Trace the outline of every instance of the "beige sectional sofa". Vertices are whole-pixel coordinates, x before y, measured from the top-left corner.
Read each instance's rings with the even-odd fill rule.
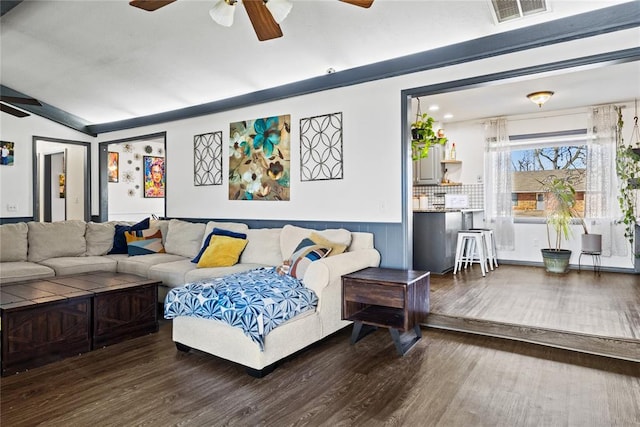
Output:
[[[97,271],[114,271],[134,274],[162,281],[163,286],[159,287],[159,301],[163,300],[168,288],[204,279],[218,277],[262,267],[277,266],[292,255],[297,245],[314,231],[329,240],[346,244],[348,249],[343,253],[313,262],[305,272],[302,283],[317,294],[319,301],[317,309],[297,316],[272,331],[266,338],[264,352],[238,329],[216,321],[183,316],[173,319],[173,339],[181,350],[195,348],[246,366],[251,374],[262,375],[274,367],[276,362],[347,325],[341,318],[341,275],[380,264],[380,255],[373,245],[373,234],[336,229],[320,231],[289,225],[279,228],[250,229],[246,224],[233,222],[219,222],[197,223],[173,219],[151,221],[150,227],[161,229],[165,253],[130,256],[123,254],[109,254],[113,244],[116,222],[99,223],[76,221],[45,223],[34,222],[0,225],[0,284],[26,280]],[[230,267],[199,268],[192,260],[199,252],[209,234],[215,227],[246,234],[248,243],[241,255],[238,263]]]

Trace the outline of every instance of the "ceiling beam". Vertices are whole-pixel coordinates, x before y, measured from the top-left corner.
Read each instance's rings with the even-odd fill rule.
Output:
[[[4,16],[7,13],[12,9],[22,2],[24,0],[4,0],[0,1],[0,17]]]
[[[63,125],[70,128],[94,137],[98,136],[89,129],[90,122],[56,107],[39,101],[40,105],[30,104],[14,104],[5,100],[13,97],[22,98],[33,98],[33,97],[0,84],[0,95],[5,103],[14,105],[20,109]]]

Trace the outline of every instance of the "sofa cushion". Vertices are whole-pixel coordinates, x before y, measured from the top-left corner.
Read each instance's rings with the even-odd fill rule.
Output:
[[[148,228],[159,228],[162,234],[162,241],[163,245],[164,245],[166,241],[166,237],[168,233],[169,220],[150,219],[150,227]]]
[[[2,262],[0,265],[0,283],[8,283],[28,280],[49,278],[55,276],[55,272],[53,269],[46,266],[30,262]]]
[[[165,251],[169,253],[191,258],[195,257],[198,253],[202,244],[206,226],[204,223],[195,223],[173,219],[169,221],[167,236],[165,243]]]
[[[50,258],[39,263],[51,268],[55,271],[56,276],[102,271],[116,272],[117,266],[117,261],[108,257],[102,256],[87,256],[83,257],[64,257]]]
[[[253,264],[238,263],[234,265],[227,267],[197,268],[185,273],[185,283],[188,283],[213,278],[220,277],[235,273],[252,270],[253,269],[264,267],[263,265]]]
[[[111,222],[100,223],[90,222],[86,224],[86,231],[85,235],[86,243],[86,251],[85,255],[90,256],[97,256],[106,255],[113,247],[115,231],[115,223]]]
[[[206,238],[215,228],[226,230],[238,233],[245,233],[249,228],[246,224],[242,223],[233,222],[229,222],[209,221],[206,225],[205,231],[203,237],[201,246],[203,246]]]
[[[115,228],[113,246],[109,253],[110,254],[127,254],[127,244],[126,239],[124,233],[128,231],[136,231],[148,229],[150,225],[150,218],[145,218],[145,219],[133,225],[128,225],[116,224]]]
[[[0,226],[0,262],[14,262],[27,261],[28,237],[28,225],[22,221],[21,223],[5,224]]]
[[[148,270],[153,266],[158,264],[183,260],[186,258],[178,255],[165,253],[157,253],[155,254],[151,254],[138,256],[128,257],[125,259],[118,259],[117,264],[117,272],[134,274],[145,277],[148,277]]]
[[[198,267],[188,259],[183,259],[178,261],[166,262],[153,265],[148,269],[147,276],[150,279],[160,280],[164,286],[175,287],[184,285],[186,283],[185,274],[190,271],[194,270]]]
[[[280,265],[283,260],[282,254],[280,250],[280,240],[281,228],[264,228],[260,229],[250,229],[246,231],[248,243],[240,258],[240,263],[250,263],[274,266]]]
[[[197,264],[204,253],[208,247],[210,243],[212,236],[216,235],[227,236],[242,239],[246,239],[247,235],[244,233],[239,233],[224,229],[222,229],[215,227],[212,232],[207,235],[201,248],[198,254],[193,258],[192,262]]]
[[[162,232],[158,229],[150,229],[144,230],[124,232],[127,243],[127,251],[129,256],[136,256],[157,253],[166,253],[162,241]]]
[[[344,229],[327,229],[322,231],[294,226],[287,223],[282,229],[280,244],[283,259],[289,259],[300,242],[305,238],[309,238],[312,232],[314,232],[332,242],[346,245],[348,247],[351,242],[351,231]]]
[[[211,237],[209,245],[201,257],[198,263],[198,268],[215,267],[226,267],[234,265],[237,263],[240,256],[247,244],[247,240],[228,236],[215,235]]]
[[[29,245],[28,252],[28,261],[35,262],[39,262],[49,258],[73,256],[83,256],[86,251],[86,242],[85,238],[86,222],[79,220],[70,220],[50,223],[28,222],[28,241]]]

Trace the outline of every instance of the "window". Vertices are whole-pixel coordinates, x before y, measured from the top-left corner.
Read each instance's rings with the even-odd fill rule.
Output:
[[[512,143],[511,156],[512,186],[512,212],[514,217],[528,217],[539,218],[544,217],[544,193],[541,193],[541,182],[550,175],[561,176],[573,176],[577,195],[577,203],[575,207],[578,213],[583,216],[585,211],[585,199],[587,168],[587,153],[586,138],[584,131],[579,135],[566,135],[558,137],[551,137],[547,134],[540,139],[535,136],[519,137],[509,137]]]

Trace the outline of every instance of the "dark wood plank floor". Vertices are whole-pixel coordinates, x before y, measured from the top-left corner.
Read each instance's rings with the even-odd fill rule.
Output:
[[[589,270],[578,272],[573,270],[566,274],[551,274],[539,267],[502,265],[482,278],[479,266],[475,265],[472,269],[457,274],[431,275],[431,312],[441,314],[560,330],[618,338],[640,339],[640,275],[602,272],[599,276]]]
[[[350,346],[350,327],[290,359],[262,380],[249,377],[242,367],[200,352],[178,353],[171,340],[171,321],[161,321],[161,331],[19,374],[0,379],[0,426],[177,426],[500,426],[640,426],[640,364],[527,343],[440,330],[423,328],[423,339],[404,357],[397,356],[388,331],[381,329]],[[563,276],[550,275],[535,267],[502,266],[483,279],[477,269],[457,275],[432,276],[432,311],[512,322],[526,322],[558,329],[562,327],[599,334],[607,333],[637,338],[640,330],[638,276],[571,272]]]
[[[294,357],[263,379],[250,378],[240,366],[199,352],[178,353],[171,341],[171,323],[163,320],[159,332],[1,379],[1,426],[227,426],[610,426],[637,426],[640,422],[640,364],[513,341],[424,328],[424,338],[404,357],[397,356],[388,331],[381,329],[350,346],[348,328]]]

